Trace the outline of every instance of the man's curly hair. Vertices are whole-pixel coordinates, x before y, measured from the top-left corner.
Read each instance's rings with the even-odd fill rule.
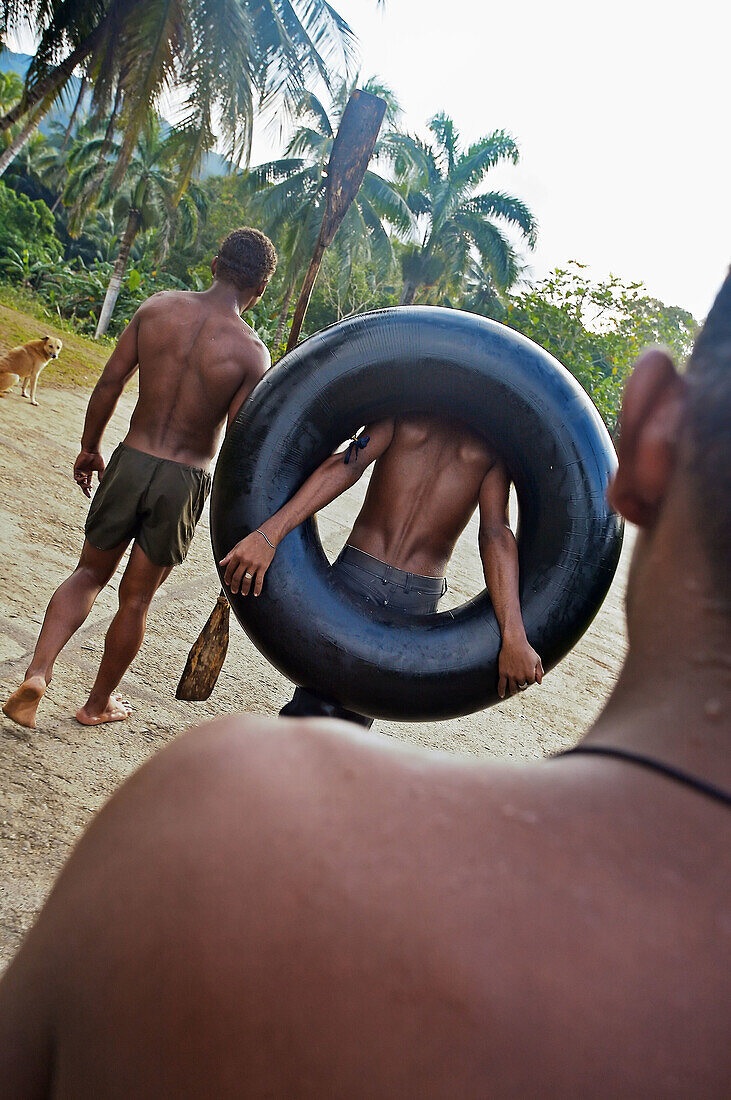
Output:
[[[241,227],[230,232],[221,243],[217,257],[216,278],[232,283],[239,290],[245,290],[257,287],[269,280],[277,267],[277,255],[271,240],[259,230],[249,227]]]
[[[689,389],[688,418],[691,442],[690,471],[695,483],[704,540],[722,599],[731,611],[731,572],[728,567],[731,556],[731,434],[729,428],[731,421],[731,271],[716,299],[696,342],[685,375]]]

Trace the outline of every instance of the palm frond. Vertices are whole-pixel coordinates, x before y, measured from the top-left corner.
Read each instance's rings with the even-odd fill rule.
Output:
[[[189,26],[186,0],[147,0],[134,23],[127,26],[121,47],[126,63],[119,77],[124,97],[123,117],[124,137],[113,175],[113,187],[120,184],[141,132],[161,93],[171,86],[175,71],[177,55],[182,52]]]
[[[507,289],[517,279],[519,272],[516,255],[512,246],[507,238],[497,226],[476,214],[460,213],[455,217],[454,222],[476,248],[480,256],[482,266],[490,271],[498,288],[502,290]]]
[[[307,127],[300,127],[293,136],[288,145],[286,151],[289,156],[302,156],[315,157],[321,160],[327,160],[332,146],[332,138]]]
[[[449,116],[442,112],[434,116],[428,123],[429,128],[435,136],[440,150],[446,160],[447,173],[451,173],[459,157],[459,134],[453,121]]]
[[[254,189],[262,189],[277,181],[291,177],[304,168],[309,167],[302,158],[281,158],[283,159],[268,162],[248,169],[245,176]]]
[[[394,263],[394,255],[392,243],[382,224],[381,218],[361,192],[356,200],[364,225],[368,232],[369,249],[374,266],[385,275],[390,271]]]
[[[537,224],[533,215],[525,203],[514,197],[502,192],[493,191],[472,198],[464,202],[460,208],[466,212],[477,214],[483,218],[493,216],[498,217],[511,224],[515,225],[521,229],[531,249],[535,244],[537,232]]]
[[[407,239],[414,236],[416,229],[415,218],[407,203],[393,185],[374,172],[367,170],[359,194],[363,196],[377,213],[380,218],[386,221],[396,229],[403,238]]]
[[[507,160],[514,164],[518,162],[519,156],[518,146],[512,136],[503,130],[499,130],[475,143],[461,159],[451,174],[452,186],[463,191],[468,188],[474,188],[482,180],[489,169],[501,162]]]
[[[298,117],[303,118],[310,117],[319,128],[317,131],[319,135],[331,138],[334,136],[331,123],[326,110],[320,99],[310,91],[306,91],[300,98],[294,108]]]

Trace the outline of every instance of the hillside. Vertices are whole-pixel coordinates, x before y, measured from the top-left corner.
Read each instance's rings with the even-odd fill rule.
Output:
[[[62,324],[53,321],[48,313],[30,299],[25,300],[22,293],[0,288],[0,355],[12,347],[49,334],[61,339],[64,346],[59,359],[44,369],[39,386],[39,400],[43,401],[42,392],[44,386],[51,385],[64,387],[93,386],[110,354],[111,342],[97,342],[74,333]]]

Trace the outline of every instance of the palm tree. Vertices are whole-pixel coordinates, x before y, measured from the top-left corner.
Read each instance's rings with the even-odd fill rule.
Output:
[[[150,114],[130,160],[122,189],[116,191],[114,162],[109,165],[102,180],[98,181],[98,151],[107,138],[101,137],[85,143],[69,155],[70,178],[64,196],[64,202],[72,208],[71,231],[78,236],[89,209],[86,199],[92,187],[99,190],[99,206],[111,205],[115,223],[124,225],[118,252],[96,329],[96,337],[105,334],[118,297],[131,249],[139,233],[152,229],[156,230],[155,250],[163,259],[174,231],[179,224],[191,237],[196,234],[200,214],[205,208],[205,198],[201,189],[193,184],[182,197],[176,194],[181,148],[178,134],[174,132],[162,139],[159,121]],[[121,145],[112,142],[112,154],[118,154]]]
[[[2,151],[0,155],[0,177],[4,174],[7,167],[15,157],[27,144],[33,135],[40,120],[37,110],[30,113],[24,126],[16,128],[14,133],[10,128],[2,134]],[[5,112],[11,109],[12,105],[20,101],[23,93],[23,82],[14,72],[0,73],[0,111]]]
[[[499,292],[516,281],[519,271],[515,250],[495,219],[518,229],[530,248],[535,244],[536,222],[523,201],[501,192],[476,193],[491,168],[503,161],[518,162],[518,150],[515,141],[503,131],[495,131],[463,151],[453,120],[441,113],[430,120],[429,127],[434,138],[431,145],[407,135],[392,134],[389,141],[397,161],[397,175],[409,206],[422,228],[422,243],[405,248],[401,258],[404,281],[401,304],[411,304],[419,291],[422,298],[444,297],[452,289],[459,290],[475,253]]]
[[[509,298],[504,290],[497,287],[490,271],[486,271],[477,260],[471,259],[468,264],[463,284],[463,293],[460,307],[483,316],[501,320],[505,314]]]
[[[343,80],[335,87],[330,112],[313,93],[306,93],[299,101],[298,112],[301,122],[287,146],[285,158],[258,166],[248,173],[248,185],[256,192],[252,205],[266,230],[277,237],[282,251],[288,258],[284,276],[284,295],[275,338],[275,348],[281,343],[293,293],[311,257],[320,228],[324,208],[327,166],[339,123],[355,84]],[[414,218],[399,191],[378,173],[369,170],[337,233],[334,244],[340,255],[341,285],[347,288],[354,261],[368,258],[381,272],[390,269],[395,260],[387,225],[406,238],[414,231]],[[386,100],[387,118],[393,126],[398,119],[400,108],[391,90],[370,79],[362,89]],[[373,157],[383,159],[389,148],[383,142],[376,145]]]
[[[150,109],[158,105],[161,95],[175,82],[187,88],[182,127],[195,139],[186,143],[190,159],[181,168],[180,194],[214,140],[213,121],[216,117],[227,145],[226,153],[235,164],[248,159],[255,101],[281,100],[292,105],[302,93],[306,79],[316,74],[328,80],[328,63],[337,53],[348,65],[353,54],[353,36],[347,24],[326,0],[0,0],[0,36],[26,21],[41,30],[38,49],[27,74],[22,99],[0,118],[0,133],[34,109],[44,111],[63,90],[75,69],[80,66],[93,85],[93,106],[100,117],[109,113],[120,120],[125,133],[116,163],[116,183],[120,183]]]
[[[10,71],[6,72],[0,71],[0,111],[4,113],[14,104],[20,99],[23,91],[23,83],[20,77],[15,73]]]

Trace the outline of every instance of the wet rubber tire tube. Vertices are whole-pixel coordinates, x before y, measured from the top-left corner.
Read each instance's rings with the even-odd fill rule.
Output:
[[[520,600],[528,638],[549,670],[573,647],[592,621],[610,586],[621,550],[622,522],[607,506],[606,490],[617,461],[610,437],[592,402],[569,372],[538,345],[503,325],[464,312],[434,307],[402,307],[369,313],[338,323],[304,342],[265,375],[231,426],[219,457],[212,490],[211,525],[215,561],[290,499],[303,482],[339,445],[367,422],[410,412],[450,417],[483,434],[503,457],[515,485],[519,506]],[[454,610],[420,618],[362,602],[333,578],[313,518],[292,531],[279,545],[259,596],[228,596],[242,628],[268,660],[298,686],[306,686],[366,715],[395,720],[444,720],[496,704],[501,635],[487,591]]]

